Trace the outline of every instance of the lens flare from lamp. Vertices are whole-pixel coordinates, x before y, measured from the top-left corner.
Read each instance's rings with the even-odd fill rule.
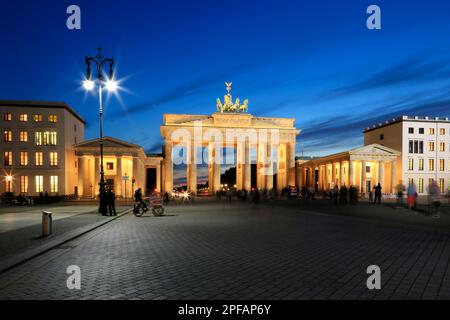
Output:
[[[106,83],[106,87],[108,91],[113,92],[117,90],[118,86],[118,85],[117,81],[112,80],[108,80]]]
[[[94,87],[94,82],[91,80],[84,80],[83,83],[83,87],[87,90],[89,91],[93,89]]]

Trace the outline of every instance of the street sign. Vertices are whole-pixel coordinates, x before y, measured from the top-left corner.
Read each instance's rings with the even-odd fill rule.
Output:
[[[121,178],[125,181],[128,181],[129,180],[129,176],[126,175]]]

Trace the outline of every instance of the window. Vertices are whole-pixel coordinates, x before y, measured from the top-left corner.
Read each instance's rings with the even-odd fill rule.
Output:
[[[50,176],[50,192],[55,193],[59,192],[58,191],[58,176]]]
[[[379,140],[384,140],[384,136],[385,135],[381,134],[380,133]]]
[[[435,148],[435,146],[434,142],[430,141],[429,144],[429,150],[430,152],[434,152]]]
[[[42,114],[35,114],[33,120],[34,118],[34,122],[42,122],[43,118]]]
[[[58,115],[52,114],[48,117],[49,122],[56,123],[58,119],[57,116]]]
[[[366,173],[370,173],[371,171],[371,166],[366,166]]]
[[[28,115],[26,114],[20,114],[19,117],[19,121],[22,122],[27,122],[28,120]]]
[[[428,167],[429,171],[434,171],[434,159],[429,159],[429,163]]]
[[[23,193],[28,193],[28,176],[20,176],[20,192]]]
[[[423,152],[423,141],[415,140],[409,140],[409,153],[422,154]]]
[[[423,154],[423,150],[424,148],[423,145],[424,147],[423,141],[419,141],[419,154]]]
[[[443,159],[439,159],[439,170],[441,171],[445,171],[445,160]]]
[[[12,188],[13,187],[12,182],[11,180],[5,179],[5,191],[7,192],[11,192],[13,191]]]
[[[35,165],[38,166],[42,166],[43,164],[43,152],[36,152],[35,155]]]
[[[6,151],[4,154],[4,165],[7,166],[12,166],[13,163],[12,158],[12,152],[10,151]]]
[[[43,192],[43,176],[35,176],[35,188],[37,193]]]
[[[4,142],[11,142],[12,140],[12,131],[10,130],[4,130]]]
[[[446,190],[443,189],[445,189],[444,180],[445,179],[441,178],[439,180],[439,188],[441,193],[442,193]]]
[[[35,133],[35,142],[37,146],[41,146],[43,143],[42,132],[38,132],[40,131],[36,132]]]
[[[419,128],[419,134],[424,134],[424,128]]]
[[[28,152],[26,151],[21,151],[20,154],[20,165],[23,166],[27,166],[28,164]]]
[[[56,152],[50,152],[50,166],[57,166],[58,164],[58,153]]]
[[[445,135],[445,128],[441,128],[439,129],[440,135]]]
[[[445,142],[440,142],[440,149],[439,147],[440,151],[441,152],[445,152]]]
[[[424,169],[424,159],[419,159],[418,165],[418,169],[419,171],[423,171]]]
[[[28,140],[28,132],[26,131],[20,131],[19,135],[20,137],[20,141],[23,142],[27,142]]]
[[[435,129],[433,128],[429,128],[429,134],[431,135],[435,135]]]
[[[114,169],[114,165],[113,162],[107,162],[106,165],[106,170],[112,170]]]
[[[413,127],[409,127],[408,129],[408,133],[411,134],[415,133],[414,132],[414,128]]]
[[[408,161],[408,170],[412,171],[413,169],[414,171],[414,160],[411,158],[409,158]]]
[[[414,179],[412,178],[408,178],[408,186],[414,184]]]
[[[418,181],[418,193],[423,193],[423,178],[419,178]]]
[[[43,133],[43,145],[56,145],[57,139],[57,133],[53,131],[47,131]]]
[[[4,113],[3,116],[4,121],[11,121],[12,119],[12,114],[10,113]]]

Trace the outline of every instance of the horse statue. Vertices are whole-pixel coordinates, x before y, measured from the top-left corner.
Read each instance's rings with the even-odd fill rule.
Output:
[[[217,106],[217,111],[219,112],[223,112],[223,106],[220,100],[220,98],[217,98],[217,104],[216,102]]]
[[[248,99],[245,99],[243,104],[239,106],[239,112],[248,112],[248,101],[249,103]]]

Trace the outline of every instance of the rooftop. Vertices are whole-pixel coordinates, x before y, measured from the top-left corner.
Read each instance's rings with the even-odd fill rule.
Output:
[[[366,127],[363,132],[367,132],[376,129],[404,121],[428,122],[443,122],[450,123],[450,121],[448,117],[439,117],[417,116],[412,116],[402,115],[402,116],[381,122],[377,124],[375,124],[370,127]]]
[[[47,108],[54,108],[65,109],[73,115],[79,120],[85,124],[87,123],[85,121],[74,109],[64,102],[46,101],[38,101],[16,100],[0,100],[0,106],[11,107],[24,107]]]

